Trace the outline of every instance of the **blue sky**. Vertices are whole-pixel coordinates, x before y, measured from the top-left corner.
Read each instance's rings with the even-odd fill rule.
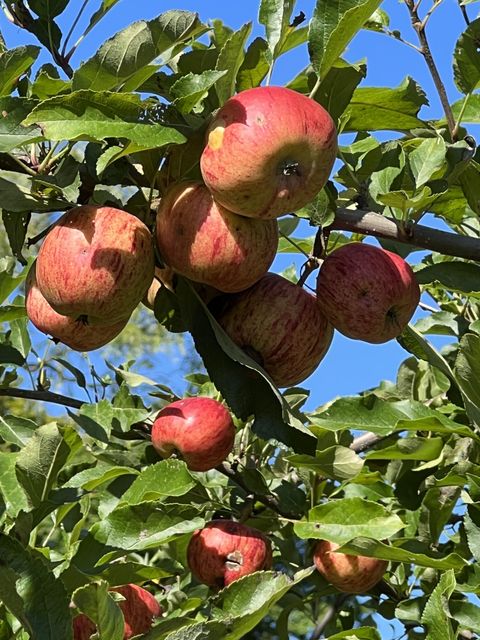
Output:
[[[348,395],[376,385],[383,379],[394,380],[398,366],[408,354],[394,341],[381,345],[372,345],[348,339],[337,333],[329,352],[317,370],[303,385],[312,391],[307,408],[312,408],[339,395]],[[196,2],[192,0],[179,0],[175,3],[120,0],[103,21],[83,41],[71,61],[76,68],[81,61],[91,56],[108,37],[135,20],[152,18],[168,9],[175,8],[197,11],[204,22],[219,17],[227,24],[236,28],[251,20],[255,23],[252,37],[263,34],[263,27],[257,23],[258,0]],[[425,118],[440,118],[442,114],[438,98],[422,57],[412,49],[384,35],[366,31],[360,33],[348,47],[345,56],[350,62],[367,59],[368,75],[362,86],[396,86],[409,74],[424,88],[431,102],[430,107],[423,108],[421,115]],[[464,27],[464,22],[455,0],[446,0],[432,15],[428,28],[432,51],[452,102],[460,97],[452,81],[452,56],[456,39]],[[306,46],[283,57],[276,67],[272,83],[284,84],[308,63]],[[404,38],[416,43],[416,36],[411,27],[409,15],[404,5],[396,0],[388,0],[381,6],[391,17],[390,28],[399,30]],[[9,47],[35,41],[26,32],[12,25],[1,14],[0,27]],[[66,33],[81,4],[79,0],[71,0],[69,7],[59,21]],[[313,12],[314,0],[297,0],[296,13],[303,10],[308,19]],[[282,256],[276,263],[280,270],[294,261],[293,256]],[[82,23],[87,24],[89,14],[99,5],[99,0],[91,0]],[[340,143],[348,143],[352,137],[345,137]],[[300,267],[301,259],[295,259],[295,263]],[[312,231],[305,225],[306,232],[310,235]],[[314,287],[314,277],[308,283]],[[77,35],[81,33],[82,20]]]

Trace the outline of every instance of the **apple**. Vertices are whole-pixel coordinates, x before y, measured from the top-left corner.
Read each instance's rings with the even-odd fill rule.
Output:
[[[329,348],[333,335],[333,329],[319,308],[315,296],[281,276],[273,273],[268,273],[254,285],[246,291],[225,297],[224,305],[212,310],[219,323],[232,340],[265,369],[276,385],[280,387],[293,386],[301,382],[315,370]]]
[[[370,589],[379,582],[386,571],[389,562],[375,558],[349,555],[335,551],[341,545],[321,539],[316,545],[314,551],[314,562],[317,569],[325,579],[339,590],[346,593],[364,593]]]
[[[174,185],[161,200],[157,214],[156,231],[157,244],[163,260],[177,272],[196,282],[207,284],[223,292],[236,292],[248,288],[267,272],[275,257],[278,244],[278,228],[276,220],[262,220],[243,217],[229,211],[216,202],[207,187],[199,182],[188,182]]]
[[[401,334],[411,318],[418,304],[420,297],[420,290],[411,267],[398,255],[378,247],[361,243],[351,243],[334,250],[323,262],[317,280],[317,298],[320,309],[338,331],[351,338],[373,343],[383,343]]]
[[[188,468],[194,471],[206,471],[215,467],[225,460],[233,447],[235,435],[235,428],[230,414],[223,404],[212,398],[199,396],[184,399],[170,403],[161,410],[154,421],[151,432],[152,444],[156,451],[163,457],[167,457],[177,451],[186,463]]]
[[[111,588],[110,591],[116,592],[122,595],[126,599],[118,602],[123,614],[125,626],[123,640],[128,640],[134,636],[147,633],[152,625],[153,619],[159,617],[162,612],[161,608],[153,595],[138,585],[132,584],[127,584],[122,586]],[[96,630],[96,626],[85,614],[80,614],[74,618],[73,623],[74,640],[89,640],[91,636]]]
[[[207,143],[201,157],[200,165],[203,178],[216,201],[231,211],[245,216],[261,218],[273,218],[299,209],[309,203],[325,184],[330,174],[337,152],[337,137],[334,122],[326,110],[318,103],[304,95],[284,87],[269,86],[253,88],[243,91],[229,99],[214,117],[207,132]]]
[[[81,319],[89,324],[113,324],[129,317],[144,295],[152,281],[154,273],[154,254],[151,234],[146,225],[133,215],[116,208],[85,205],[70,210],[61,217],[47,235],[40,249],[37,261],[37,283],[44,297],[57,313]]]
[[[112,340],[121,332],[128,322],[128,318],[109,325],[96,326],[87,324],[79,319],[59,314],[48,303],[37,286],[36,277],[36,263],[34,263],[29,271],[26,282],[26,294],[25,305],[28,318],[37,329],[74,350],[83,352],[98,349]]]
[[[272,564],[272,553],[270,541],[263,533],[246,525],[226,520],[213,520],[202,529],[195,531],[189,543],[187,550],[187,559],[190,570],[197,580],[209,586],[223,588],[241,577],[260,570],[269,569]]]

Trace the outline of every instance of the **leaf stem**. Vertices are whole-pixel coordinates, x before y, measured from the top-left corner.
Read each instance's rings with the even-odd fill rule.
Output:
[[[84,1],[76,17],[72,23],[71,27],[65,39],[61,54],[65,59],[69,60],[73,54],[75,50],[75,46],[73,47],[68,56],[66,56],[66,48],[71,37],[81,17],[89,2],[89,0],[84,0]]]

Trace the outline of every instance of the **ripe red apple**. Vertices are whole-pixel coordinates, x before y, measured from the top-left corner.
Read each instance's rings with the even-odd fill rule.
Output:
[[[214,399],[207,397],[190,397],[169,404],[162,409],[154,422],[151,433],[152,445],[161,456],[168,457],[174,452],[179,452],[189,468],[194,471],[204,471],[212,469],[225,460],[233,447],[235,435],[235,429],[230,413],[221,403]]]
[[[321,310],[337,330],[351,338],[373,343],[382,343],[400,335],[412,316],[420,299],[420,290],[412,269],[400,256],[378,247],[361,243],[351,243],[334,250],[323,262],[317,280],[317,300]]]
[[[128,640],[134,636],[147,633],[152,625],[153,619],[160,616],[162,612],[161,608],[155,598],[149,592],[135,584],[128,584],[119,587],[115,587],[110,590],[121,594],[125,599],[118,603],[123,613],[125,625],[124,630],[124,640]],[[90,636],[96,631],[96,626],[85,614],[80,614],[74,618],[73,622],[74,640],[89,640]]]
[[[101,347],[111,341],[121,332],[128,322],[128,318],[117,322],[112,325],[91,325],[72,317],[58,314],[48,303],[37,286],[36,277],[36,262],[30,269],[26,282],[26,296],[25,303],[27,315],[37,329],[59,341],[76,351],[90,351]]]
[[[116,208],[85,205],[70,210],[63,215],[47,235],[40,249],[37,261],[37,280],[39,288],[48,302],[58,313],[82,319],[90,324],[112,324],[129,317],[151,284],[154,272],[154,258],[152,238],[148,227],[133,215]]]
[[[187,558],[189,567],[195,577],[198,581],[210,586],[216,586],[222,588],[241,577],[260,570],[269,569],[272,563],[272,553],[270,541],[262,532],[242,524],[225,520],[213,520],[202,529],[195,532],[190,540],[187,550]]]
[[[301,382],[314,371],[328,350],[333,336],[333,329],[320,310],[315,297],[301,287],[274,273],[268,273],[248,290],[228,297],[223,308],[213,312],[219,323],[234,342],[261,365],[279,387],[293,386]]]
[[[339,590],[348,593],[364,593],[378,583],[386,571],[389,562],[375,558],[349,555],[335,551],[340,545],[322,539],[316,545],[314,551],[314,564],[323,577]]]
[[[282,87],[271,86],[248,89],[230,98],[216,114],[207,132],[207,143],[201,158],[201,170],[204,181],[218,202],[231,211],[248,217],[270,218],[295,211],[309,203],[325,184],[331,171],[337,152],[337,138],[334,122],[326,110],[315,101],[295,91]]]
[[[268,270],[276,254],[278,243],[278,228],[275,220],[260,220],[245,218],[229,211],[217,203],[204,184],[195,182],[175,184],[161,200],[157,215],[156,230],[157,244],[164,261],[176,271],[196,282],[207,284],[225,292],[234,292],[244,290],[261,278]]]

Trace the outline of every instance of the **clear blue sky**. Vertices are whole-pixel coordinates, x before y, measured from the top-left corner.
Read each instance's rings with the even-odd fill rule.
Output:
[[[408,355],[395,341],[382,345],[371,345],[348,339],[336,334],[332,347],[316,372],[303,385],[311,390],[311,397],[307,407],[312,408],[339,395],[348,395],[376,385],[383,379],[394,380],[399,363]],[[174,8],[198,11],[203,21],[219,18],[236,29],[249,20],[254,20],[254,36],[263,34],[263,27],[256,23],[258,5],[257,0],[196,2],[192,0],[179,0],[173,3],[121,0],[101,23],[83,41],[72,60],[72,66],[77,67],[81,61],[89,57],[108,37],[137,19],[149,19],[168,9]],[[357,36],[344,55],[351,62],[366,58],[368,65],[368,75],[362,86],[396,86],[409,74],[422,85],[432,103],[420,113],[425,118],[438,118],[442,116],[438,98],[423,59],[417,52],[391,38],[372,32],[364,31]],[[433,15],[428,28],[432,49],[452,102],[459,97],[452,81],[452,56],[456,40],[464,25],[456,0],[446,0]],[[273,83],[284,84],[307,64],[306,46],[285,56],[276,66]],[[391,16],[390,29],[399,29],[405,39],[416,42],[408,13],[404,5],[396,0],[387,0],[383,7]],[[35,41],[27,33],[9,23],[2,14],[0,18],[0,27],[9,47]],[[77,0],[71,0],[70,6],[59,21],[66,32],[81,3]],[[298,0],[295,12],[304,11],[308,19],[313,12],[314,0]],[[294,262],[293,256],[282,256],[277,263],[280,269]],[[83,22],[87,21],[92,9],[98,6],[99,0],[91,0]],[[340,142],[346,144],[352,138],[345,136]],[[299,258],[295,264],[302,264]]]

